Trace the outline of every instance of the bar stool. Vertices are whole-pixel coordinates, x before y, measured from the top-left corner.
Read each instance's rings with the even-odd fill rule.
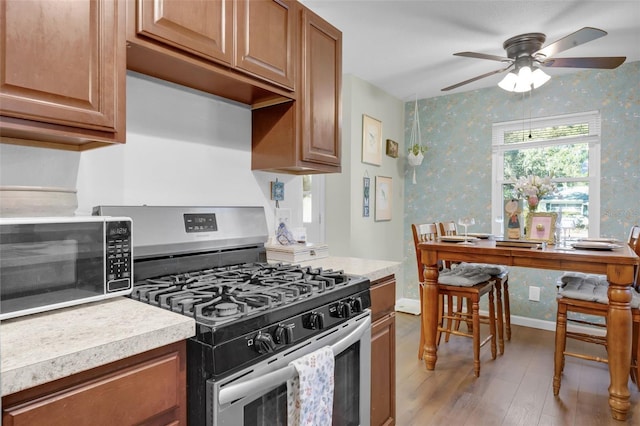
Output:
[[[494,298],[494,280],[487,274],[478,273],[475,269],[455,268],[454,270],[444,269],[440,272],[438,282],[438,293],[441,300],[438,315],[438,335],[437,342],[439,346],[441,333],[444,332],[455,335],[473,338],[474,368],[475,378],[480,376],[480,348],[490,341],[492,359],[496,359],[496,320]],[[422,312],[423,292],[423,275],[424,267],[422,263],[418,244],[424,242],[435,241],[438,235],[438,227],[434,222],[425,224],[412,224],[412,231],[414,240],[420,284],[420,303]],[[471,301],[471,312],[454,312],[452,304],[448,305],[446,315],[443,310],[442,301],[445,296],[449,298],[457,297]],[[472,331],[467,333],[451,328],[451,321],[472,321]],[[489,316],[480,316],[479,311],[479,300],[484,295],[488,295]],[[421,320],[420,344],[417,356],[421,359],[425,340],[423,325]],[[489,325],[489,335],[481,342],[480,327],[481,323]],[[442,323],[447,320],[447,327]]]
[[[565,272],[558,280],[557,310],[553,389],[554,395],[558,395],[561,384],[561,378],[565,362],[565,356],[569,356],[599,362],[608,363],[608,359],[588,354],[566,351],[566,338],[602,345],[608,350],[606,334],[606,320],[608,312],[608,282],[605,275],[586,274],[574,272]],[[640,384],[638,379],[640,375],[640,348],[638,342],[640,331],[640,294],[638,290],[640,269],[633,282],[631,308],[633,325],[632,338],[632,363],[630,367],[630,375],[640,391]],[[629,235],[628,244],[640,257],[640,226],[633,226]],[[572,313],[601,317],[602,322],[567,316]],[[566,330],[568,322],[585,326],[582,332]],[[604,330],[604,334],[596,332],[595,330]]]
[[[497,316],[503,318],[502,322],[503,326],[498,328],[498,342],[500,355],[504,353],[504,336],[506,332],[506,340],[511,341],[510,310],[508,277],[508,270],[505,266],[480,263],[462,263],[461,266],[465,266],[479,268],[480,272],[487,273],[495,280]],[[455,223],[454,221],[438,222],[439,236],[451,236],[458,235]],[[457,309],[462,309],[462,304],[458,301]]]

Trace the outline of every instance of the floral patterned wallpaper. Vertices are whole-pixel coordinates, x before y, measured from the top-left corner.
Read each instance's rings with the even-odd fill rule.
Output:
[[[491,231],[491,144],[493,123],[516,120],[541,117],[597,110],[601,112],[601,234],[626,239],[629,227],[640,222],[640,96],[640,62],[627,63],[614,70],[589,70],[567,75],[553,76],[548,83],[528,94],[508,93],[497,87],[438,97],[418,100],[418,111],[423,142],[429,146],[423,164],[416,169],[416,185],[411,184],[413,170],[407,166],[405,177],[405,196],[404,239],[405,243],[404,270],[403,297],[418,299],[417,272],[414,247],[410,227],[411,223],[453,220],[464,215],[473,215],[477,222],[469,231],[486,232]],[[555,281],[561,272],[521,268],[510,268],[511,315],[555,322],[556,309],[555,296]],[[410,139],[415,101],[405,103],[405,146]],[[532,285],[542,287],[540,303],[528,301],[528,287]]]

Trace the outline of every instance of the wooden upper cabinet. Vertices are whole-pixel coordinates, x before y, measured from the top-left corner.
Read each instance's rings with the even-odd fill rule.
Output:
[[[233,4],[232,0],[189,1],[173,0],[138,0],[138,33],[161,42],[210,60],[232,66],[233,56],[233,37],[234,33]]]
[[[0,0],[0,117],[0,136],[74,145],[68,149],[81,149],[104,145],[100,142],[125,142],[125,43],[124,36],[125,14],[123,1],[103,0],[80,0],[63,2],[46,0]]]
[[[147,41],[158,43],[154,46],[142,45],[148,49],[170,47],[177,50],[164,52],[175,60],[178,52],[185,52],[205,60],[200,66],[205,67],[209,64],[218,64],[227,68],[220,70],[222,75],[211,74],[216,71],[210,68],[208,76],[195,69],[197,65],[188,57],[181,58],[182,63],[171,62],[164,58],[157,59],[149,56],[149,52],[137,48],[127,54],[132,59],[129,63],[133,70],[143,67],[141,71],[158,77],[241,101],[247,93],[239,93],[237,98],[225,92],[217,93],[218,88],[228,82],[218,84],[202,80],[226,78],[224,72],[239,72],[284,89],[289,94],[295,89],[295,64],[297,59],[295,49],[295,11],[297,7],[295,0],[219,0],[197,1],[171,0],[135,0],[136,7],[130,9],[135,28],[128,40],[131,44],[138,45]],[[241,81],[229,81],[230,85],[235,85],[238,92],[249,92],[253,90]],[[145,67],[169,67],[168,71],[146,71]],[[268,97],[249,93],[253,98]],[[140,62],[154,63],[147,66]],[[179,75],[186,73],[193,76]]]
[[[341,143],[341,115],[342,33],[309,10],[305,9],[302,13],[301,37],[302,43],[301,65],[302,117],[303,123],[301,127],[302,135],[302,160],[321,163],[340,167]]]
[[[299,51],[297,98],[295,102],[275,105],[254,109],[252,113],[252,169],[293,174],[334,173],[341,171],[341,84],[342,62],[342,33],[308,9],[299,4]]]
[[[295,61],[297,57],[295,51],[297,2],[293,0],[237,0],[236,40],[236,53],[235,66],[251,74],[267,79],[288,89],[295,90]]]

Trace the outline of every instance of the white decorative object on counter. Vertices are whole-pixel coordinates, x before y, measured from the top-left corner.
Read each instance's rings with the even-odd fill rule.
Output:
[[[27,186],[2,186],[0,189],[0,217],[44,217],[73,216],[78,206],[76,189],[49,187]]]
[[[285,245],[277,244],[271,244],[267,243],[265,245],[268,261],[299,262],[328,257],[329,253],[328,246],[325,244],[310,243]]]

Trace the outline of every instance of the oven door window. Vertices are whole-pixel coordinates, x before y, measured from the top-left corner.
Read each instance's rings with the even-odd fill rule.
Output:
[[[0,279],[2,283],[0,290],[0,313],[8,314],[95,296],[104,293],[104,222],[74,222],[72,223],[52,223],[8,225],[0,227]]]
[[[356,426],[360,424],[359,413],[360,400],[359,395],[360,377],[359,373],[360,369],[359,342],[352,345],[335,357],[334,374],[333,426]],[[283,384],[261,397],[256,399],[244,407],[244,426],[287,426],[287,385]]]

